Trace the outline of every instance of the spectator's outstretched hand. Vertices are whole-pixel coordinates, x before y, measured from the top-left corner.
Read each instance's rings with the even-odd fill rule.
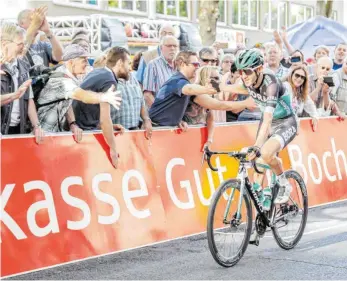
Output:
[[[101,102],[103,102],[111,104],[112,106],[118,110],[119,110],[121,103],[122,98],[121,97],[121,92],[119,91],[115,91],[115,87],[116,86],[112,85],[107,92],[101,95],[100,103]]]
[[[253,98],[250,97],[245,100],[246,106],[247,109],[251,111],[255,110],[258,107]]]
[[[18,88],[18,89],[14,94],[13,99],[14,97],[14,100],[21,98],[25,93],[30,86],[32,82],[32,80],[30,79],[26,81]]]
[[[46,6],[42,6],[37,9],[35,9],[31,16],[31,22],[30,27],[31,27],[35,30],[39,30],[41,27],[45,19],[46,15],[45,15],[47,11],[47,7]]]

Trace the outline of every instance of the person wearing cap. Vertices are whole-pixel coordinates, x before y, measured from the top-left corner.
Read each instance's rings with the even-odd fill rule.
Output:
[[[84,48],[76,44],[73,44],[66,47],[62,58],[64,63],[55,70],[51,75],[47,83],[40,93],[38,100],[38,115],[42,128],[47,132],[60,132],[67,128],[72,131],[77,142],[81,141],[82,137],[82,130],[77,126],[72,106],[72,100],[76,100],[90,104],[111,103],[115,108],[119,109],[121,99],[118,92],[114,92],[114,87],[110,87],[106,93],[102,94],[95,92],[83,90],[79,86],[80,83],[77,76],[85,73],[88,65],[87,58],[90,56]]]

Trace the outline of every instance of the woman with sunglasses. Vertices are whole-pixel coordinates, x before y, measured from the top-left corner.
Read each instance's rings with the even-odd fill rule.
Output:
[[[292,96],[292,104],[295,114],[299,117],[304,117],[305,112],[314,119],[312,119],[313,130],[316,131],[318,124],[318,118],[319,116],[315,105],[313,101],[309,95],[309,83],[308,78],[309,76],[307,68],[304,65],[294,67],[288,77],[288,81],[284,82],[284,84]]]
[[[262,117],[259,126],[255,144],[253,147],[249,148],[249,159],[252,160],[261,155],[262,161],[269,165],[279,180],[280,188],[275,203],[280,204],[286,203],[293,188],[285,176],[281,161],[277,156],[279,152],[291,142],[296,136],[298,125],[291,102],[291,98],[290,94],[280,81],[272,74],[264,71],[264,58],[258,49],[251,49],[244,51],[238,55],[235,62],[241,76],[242,84],[236,85],[227,85],[225,82],[226,76],[222,77],[221,90],[240,94],[248,94],[252,96],[260,108],[262,113]],[[271,203],[271,188],[265,188],[262,192],[262,187],[263,175],[255,175],[253,188],[259,194],[260,200],[263,200],[263,206],[264,210],[269,210]]]

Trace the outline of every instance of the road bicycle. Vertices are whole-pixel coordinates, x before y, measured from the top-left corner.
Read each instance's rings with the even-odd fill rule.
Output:
[[[226,155],[239,161],[239,166],[237,178],[224,181],[215,192],[212,198],[208,213],[207,230],[208,245],[211,253],[216,262],[222,266],[227,267],[235,266],[242,257],[247,249],[252,231],[253,215],[252,202],[258,212],[254,222],[255,226],[255,230],[258,234],[258,238],[254,243],[259,246],[259,238],[265,235],[267,228],[271,228],[274,237],[278,245],[285,250],[289,250],[295,247],[299,242],[304,232],[307,220],[308,212],[308,198],[305,184],[300,174],[293,170],[286,171],[285,175],[293,187],[289,201],[285,204],[278,205],[274,204],[279,188],[276,176],[268,165],[262,164],[247,160],[247,152],[236,151],[232,152],[220,152],[210,151],[206,146],[204,150],[203,160],[207,161],[208,165],[212,171],[218,171],[211,163],[211,157],[214,155]],[[269,169],[271,173],[270,187],[272,191],[272,200],[269,212],[264,210],[257,193],[253,189],[248,176],[248,169],[253,168],[257,173],[262,174]],[[287,232],[282,236],[283,230],[288,227],[297,227],[297,231]],[[259,170],[258,167],[264,169],[264,171]],[[241,241],[238,247],[237,241]]]

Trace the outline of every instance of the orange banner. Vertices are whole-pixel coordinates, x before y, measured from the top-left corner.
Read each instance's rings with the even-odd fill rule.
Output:
[[[206,139],[206,128],[190,128],[185,134],[175,130],[159,130],[154,132],[151,146],[144,138],[144,132],[130,132],[116,138],[120,159],[119,169],[113,169],[108,158],[108,149],[101,133],[85,134],[82,143],[76,144],[71,136],[48,136],[39,147],[31,137],[2,139],[1,178],[1,258],[2,276],[12,275],[90,257],[150,244],[156,242],[205,231],[208,208],[212,194],[223,180],[236,176],[238,166],[235,160],[217,156],[214,163],[220,168],[218,173],[211,172],[205,163],[201,167],[202,147]],[[289,169],[289,157],[293,165],[307,180],[309,201],[313,205],[347,198],[347,144],[346,140],[347,122],[339,123],[334,118],[319,121],[319,131],[313,134],[308,121],[302,121],[300,134],[282,155],[285,167]],[[217,126],[212,150],[235,150],[254,144],[257,124]]]

